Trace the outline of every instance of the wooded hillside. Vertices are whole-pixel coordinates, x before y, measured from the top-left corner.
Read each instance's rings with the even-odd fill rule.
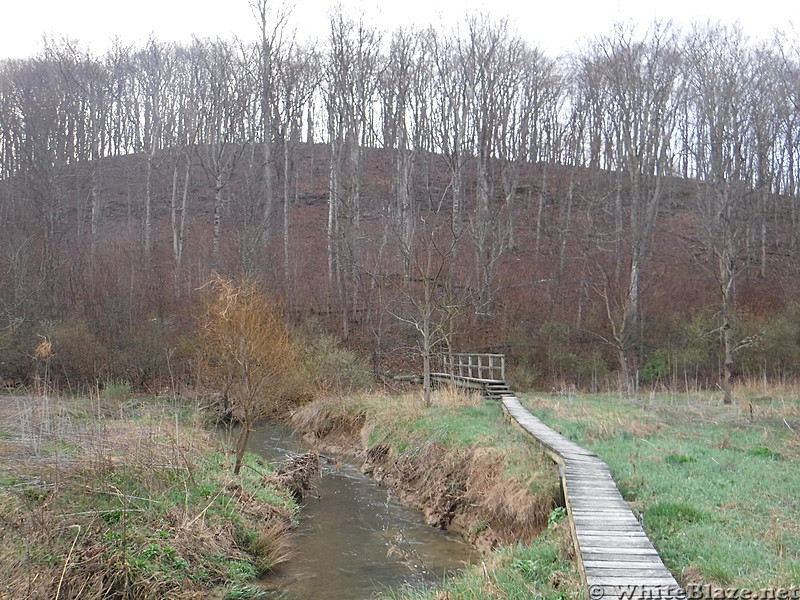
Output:
[[[341,14],[332,17],[329,38],[309,47],[298,45],[262,0],[257,42],[199,40],[186,47],[151,39],[140,47],[117,46],[97,57],[71,41],[51,42],[36,58],[0,62],[0,373],[7,382],[27,381],[35,370],[34,349],[43,338],[53,342],[53,369],[62,385],[79,386],[98,380],[125,379],[144,386],[191,373],[193,308],[197,290],[217,272],[224,277],[256,277],[282,297],[293,320],[309,331],[333,333],[372,358],[377,369],[396,370],[416,355],[445,347],[507,352],[516,368],[517,385],[592,387],[650,385],[729,388],[736,377],[795,378],[800,372],[800,326],[798,322],[798,184],[800,148],[800,45],[779,35],[769,44],[752,44],[739,29],[710,24],[683,31],[655,23],[644,35],[621,27],[562,58],[549,57],[511,31],[508,23],[470,16],[456,31],[408,30],[383,33]]]

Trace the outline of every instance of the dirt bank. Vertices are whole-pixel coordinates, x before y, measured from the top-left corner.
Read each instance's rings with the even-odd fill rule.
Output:
[[[545,460],[532,464],[531,468],[549,471],[544,476],[547,482],[539,492],[532,491],[530,482],[508,474],[509,451],[499,449],[490,444],[451,444],[429,437],[425,439],[408,429],[402,434],[408,422],[397,421],[368,409],[354,410],[350,407],[318,401],[304,407],[295,413],[292,419],[294,427],[321,450],[344,452],[355,456],[362,464],[362,469],[395,493],[402,502],[421,511],[429,525],[461,533],[471,544],[484,551],[518,542],[528,544],[547,525],[548,515],[559,502],[560,490],[555,468]]]

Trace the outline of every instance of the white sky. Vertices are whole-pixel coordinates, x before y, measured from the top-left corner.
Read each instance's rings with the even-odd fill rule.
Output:
[[[501,17],[506,15],[522,37],[538,44],[552,56],[571,50],[580,38],[610,32],[615,22],[632,20],[647,25],[655,18],[669,18],[682,25],[694,20],[739,21],[746,33],[754,37],[769,37],[776,27],[800,37],[800,4],[791,0],[585,0],[348,0],[341,0],[350,15],[355,16],[363,12],[367,21],[387,32],[402,24],[452,24],[467,12],[479,10]],[[256,39],[257,31],[247,0],[35,0],[3,0],[0,12],[0,58],[20,58],[34,55],[41,49],[43,35],[76,39],[99,54],[107,48],[111,38],[118,36],[125,42],[142,42],[152,34],[163,41],[188,41],[191,36]],[[326,33],[328,10],[337,0],[295,0],[294,18],[298,33],[321,38]]]

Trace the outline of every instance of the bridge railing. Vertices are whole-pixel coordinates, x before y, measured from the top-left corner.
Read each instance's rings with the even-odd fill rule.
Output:
[[[440,361],[443,373],[455,376],[486,380],[505,380],[505,354],[475,353],[461,353],[451,352],[440,354]]]

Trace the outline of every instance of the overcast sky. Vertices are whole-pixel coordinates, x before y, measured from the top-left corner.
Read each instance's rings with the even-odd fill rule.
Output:
[[[671,19],[680,24],[705,20],[739,21],[745,31],[753,37],[769,37],[774,28],[800,33],[800,7],[797,3],[785,0],[658,0],[547,0],[452,0],[341,0],[347,11],[355,17],[363,12],[366,20],[387,32],[403,24],[451,24],[470,11],[486,11],[498,17],[508,16],[519,34],[554,56],[571,49],[581,38],[610,32],[614,23],[630,21],[647,24],[658,18]],[[79,40],[96,52],[104,51],[112,37],[117,36],[126,42],[142,42],[152,34],[164,41],[188,41],[191,36],[256,39],[256,26],[247,0],[116,0],[4,0],[1,12],[0,58],[20,58],[34,55],[41,49],[43,34],[58,38],[64,36]],[[336,0],[295,0],[293,15],[299,34],[317,38],[325,35],[329,10]]]

